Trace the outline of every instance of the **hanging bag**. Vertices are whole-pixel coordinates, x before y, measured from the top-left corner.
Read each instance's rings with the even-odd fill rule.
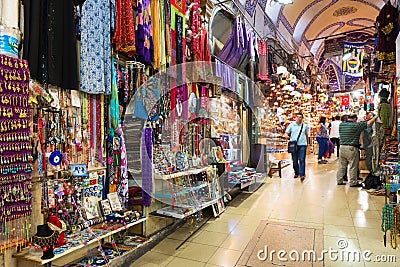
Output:
[[[301,128],[301,129],[299,133],[296,141],[289,141],[288,144],[288,152],[291,153],[296,153],[297,151],[297,143],[300,137],[303,127],[303,122]]]

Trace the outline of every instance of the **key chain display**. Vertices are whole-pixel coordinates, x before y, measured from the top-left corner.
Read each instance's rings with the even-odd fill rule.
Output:
[[[28,222],[32,211],[31,202],[31,194],[32,150],[30,122],[31,116],[31,111],[28,103],[29,95],[29,73],[27,61],[9,57],[4,55],[0,55],[0,94],[1,98],[0,107],[0,218],[1,230],[0,247],[8,246],[14,243],[22,242],[28,238],[29,232]],[[15,231],[9,230],[15,227]]]

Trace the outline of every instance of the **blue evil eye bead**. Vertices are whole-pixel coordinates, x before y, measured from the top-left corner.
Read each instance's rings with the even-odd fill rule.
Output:
[[[65,249],[64,249],[60,247],[60,248],[53,249],[55,250],[53,251],[55,255],[56,254],[61,254],[65,252]]]
[[[103,186],[102,185],[98,185],[97,188],[98,190],[102,190],[103,188]]]
[[[50,154],[49,159],[50,164],[54,165],[52,166],[57,166],[61,164],[62,159],[62,155],[60,151],[56,150],[57,151],[54,151]]]

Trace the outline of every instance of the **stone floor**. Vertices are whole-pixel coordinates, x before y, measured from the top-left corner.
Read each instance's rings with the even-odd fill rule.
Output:
[[[291,166],[284,168],[282,180],[275,174],[272,179],[267,178],[265,183],[259,190],[252,194],[240,194],[219,218],[212,218],[177,251],[176,247],[189,235],[190,227],[182,227],[169,236],[150,251],[134,262],[131,266],[188,266],[192,267],[203,266],[239,266],[237,262],[255,231],[261,220],[284,222],[293,224],[315,226],[323,229],[323,240],[324,248],[338,248],[338,242],[345,242],[348,248],[359,251],[369,250],[373,253],[371,257],[371,262],[365,262],[362,258],[360,262],[346,261],[333,261],[325,257],[324,266],[389,266],[394,267],[396,263],[383,263],[373,262],[375,255],[397,255],[397,266],[400,266],[400,255],[399,250],[393,250],[389,245],[385,248],[383,244],[383,234],[381,230],[381,210],[384,203],[384,196],[372,196],[360,188],[349,188],[349,186],[336,186],[336,180],[337,158],[331,159],[327,165],[318,165],[316,161],[312,156],[307,156],[306,179],[302,184],[299,179],[293,179]],[[290,262],[285,266],[291,266]]]

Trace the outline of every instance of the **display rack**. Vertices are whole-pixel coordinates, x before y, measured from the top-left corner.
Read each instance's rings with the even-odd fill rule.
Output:
[[[41,260],[40,256],[34,255],[30,255],[29,248],[25,248],[20,252],[13,255],[13,257],[19,260],[24,261],[17,266],[30,266],[26,262],[34,263],[40,265],[45,265],[50,263],[54,263],[54,265],[62,265],[70,262],[80,258],[81,252],[86,252],[88,248],[93,250],[93,247],[97,247],[97,243],[115,234],[125,230],[135,225],[142,223],[147,220],[147,218],[143,218],[128,224],[115,230],[105,233],[107,234],[100,235],[96,238],[89,240],[83,240],[82,243],[75,247],[72,247],[64,252],[65,253],[55,255],[53,258],[46,260]],[[66,259],[63,262],[63,258]]]
[[[222,197],[219,192],[220,185],[216,173],[216,167],[197,167],[169,174],[154,174],[154,181],[155,186],[154,195],[159,201],[167,205],[157,210],[156,214],[181,219],[191,215],[218,202]]]

